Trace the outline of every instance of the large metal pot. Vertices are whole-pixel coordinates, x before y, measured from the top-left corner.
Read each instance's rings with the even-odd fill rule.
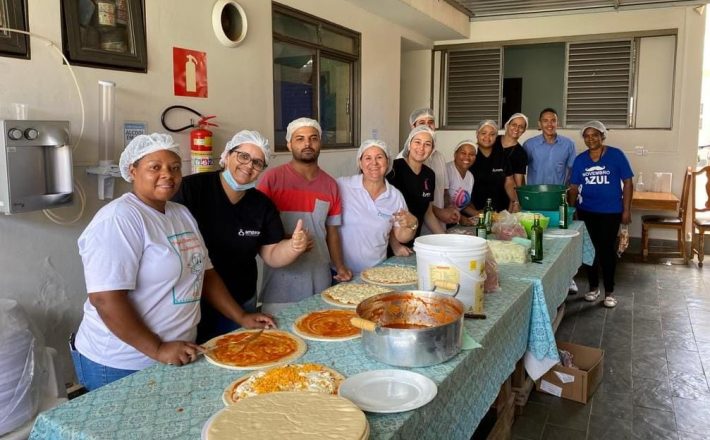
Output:
[[[353,318],[354,324],[362,328],[362,344],[367,355],[388,365],[407,367],[420,367],[433,365],[444,362],[460,352],[462,344],[463,321],[465,308],[461,301],[447,294],[424,291],[407,291],[403,292],[389,292],[376,295],[365,300],[358,305],[356,311],[360,320]]]

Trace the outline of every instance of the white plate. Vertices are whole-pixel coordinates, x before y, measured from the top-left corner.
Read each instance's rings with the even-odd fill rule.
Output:
[[[548,229],[543,233],[543,237],[558,238],[569,238],[578,236],[580,234],[578,230],[562,229]]]
[[[201,431],[201,440],[207,440],[209,427],[212,421],[218,414],[221,410],[211,416],[204,424]]]
[[[339,395],[348,399],[365,411],[377,413],[394,413],[412,410],[420,407],[431,401],[437,395],[437,386],[432,380],[420,374],[406,370],[387,369],[369,371],[351,376],[341,383],[339,390]]]

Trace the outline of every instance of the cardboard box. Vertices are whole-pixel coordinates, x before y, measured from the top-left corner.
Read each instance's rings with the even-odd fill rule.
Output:
[[[603,366],[604,350],[588,347],[570,343],[557,341],[558,349],[569,351],[574,356],[573,360],[578,369],[565,367],[560,364],[556,365],[536,382],[536,389],[554,395],[586,404],[587,401],[596,389],[603,377]]]

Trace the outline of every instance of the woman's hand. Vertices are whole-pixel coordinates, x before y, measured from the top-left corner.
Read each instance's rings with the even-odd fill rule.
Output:
[[[399,256],[406,257],[411,255],[414,253],[412,249],[407,246],[400,243],[395,240],[394,241],[390,241],[390,243],[393,253],[395,256]]]
[[[418,221],[416,217],[408,211],[404,210],[401,210],[394,213],[393,216],[395,226],[397,226],[413,230],[416,230],[418,226]]]
[[[459,220],[459,224],[463,226],[475,226],[477,223],[477,219],[474,217],[467,217],[463,215],[462,215]]]
[[[263,313],[246,313],[238,320],[238,324],[245,328],[263,328],[265,329],[276,328],[276,324],[274,319],[271,315]]]
[[[309,235],[307,230],[303,228],[303,222],[300,218],[297,223],[291,238],[291,249],[297,253],[300,254],[312,248],[314,244],[313,238]]]
[[[165,364],[180,366],[188,364],[195,361],[201,351],[201,347],[194,343],[186,341],[170,341],[168,342],[161,342],[156,351],[154,358],[158,361]]]

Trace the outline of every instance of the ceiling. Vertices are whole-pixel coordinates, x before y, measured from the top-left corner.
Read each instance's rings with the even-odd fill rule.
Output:
[[[701,1],[697,0],[446,0],[446,1],[471,17],[471,21],[526,15],[536,14],[545,15],[587,12],[609,11],[625,9],[636,9],[675,6],[689,6],[707,4],[710,0]]]

